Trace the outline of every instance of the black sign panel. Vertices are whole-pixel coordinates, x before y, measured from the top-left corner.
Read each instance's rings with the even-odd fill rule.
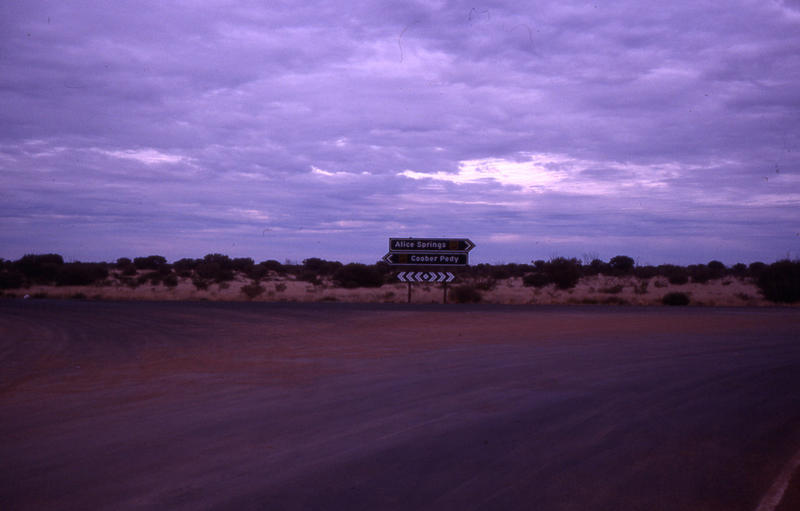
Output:
[[[468,263],[468,255],[466,252],[446,253],[422,252],[389,252],[383,257],[383,261],[391,265],[400,265],[419,266],[423,265],[430,266],[466,266]]]
[[[389,250],[393,252],[469,252],[475,245],[471,240],[467,239],[427,238],[390,238],[389,243]]]

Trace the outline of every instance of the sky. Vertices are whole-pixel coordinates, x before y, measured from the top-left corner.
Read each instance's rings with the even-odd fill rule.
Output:
[[[68,260],[101,261],[156,254],[171,260],[217,253],[260,260],[299,261],[311,257],[350,262],[374,263],[387,252],[389,237],[466,237],[476,244],[470,263],[527,262],[561,256],[588,260],[626,254],[641,264],[772,261],[800,257],[800,0],[760,0],[644,2],[496,1],[480,2],[240,1],[0,2],[0,257],[13,260],[29,253],[59,253]]]

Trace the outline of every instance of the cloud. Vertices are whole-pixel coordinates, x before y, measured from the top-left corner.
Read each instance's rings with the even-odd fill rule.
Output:
[[[770,259],[798,249],[791,216],[799,204],[800,133],[797,122],[800,42],[796,1],[742,2],[675,2],[654,9],[632,1],[611,4],[418,2],[284,3],[233,2],[104,4],[3,3],[0,7],[0,211],[5,228],[0,234],[10,258],[28,250],[45,250],[55,232],[71,233],[83,257],[105,257],[104,246],[141,248],[146,234],[175,253],[236,247],[252,256],[301,257],[326,235],[327,258],[371,258],[352,246],[384,247],[388,235],[467,235],[483,239],[486,258],[501,239],[519,239],[518,259],[538,249],[533,239],[550,240],[549,250],[574,250],[581,241],[644,253],[666,246],[684,247],[686,260],[713,252],[715,236],[737,241],[734,257]]]

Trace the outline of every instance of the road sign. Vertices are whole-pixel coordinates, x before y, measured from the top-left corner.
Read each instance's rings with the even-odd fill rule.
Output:
[[[447,283],[452,282],[455,277],[453,273],[449,272],[399,272],[396,277],[402,282],[410,282]]]
[[[390,238],[389,243],[389,251],[394,252],[468,252],[476,246],[470,239],[426,238]]]
[[[468,254],[464,252],[438,253],[421,252],[389,252],[383,257],[383,261],[391,265],[432,266],[466,266],[468,263]]]

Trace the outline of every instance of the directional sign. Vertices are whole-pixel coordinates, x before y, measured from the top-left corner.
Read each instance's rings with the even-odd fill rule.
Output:
[[[393,252],[468,252],[476,246],[471,240],[467,239],[427,238],[390,238],[389,243],[389,250]]]
[[[468,254],[465,252],[443,253],[417,252],[389,252],[383,257],[383,261],[391,265],[407,265],[418,266],[422,265],[431,266],[466,266],[468,263]]]
[[[453,273],[449,272],[399,272],[396,277],[402,282],[418,282],[439,283],[444,282],[448,283],[453,281],[455,277]]]

